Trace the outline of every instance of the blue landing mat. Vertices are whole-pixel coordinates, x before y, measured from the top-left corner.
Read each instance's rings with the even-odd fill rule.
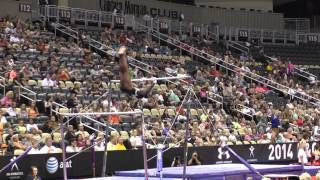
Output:
[[[235,176],[239,177],[243,177],[243,178],[252,173],[247,167],[242,164],[221,164],[217,165],[190,166],[187,167],[187,178],[194,180],[215,179],[223,179],[227,177]],[[262,174],[279,174],[283,173],[288,174],[299,174],[303,172],[303,166],[297,165],[266,165],[256,164],[258,165],[251,165],[256,169]],[[176,167],[172,168],[163,168],[163,178],[182,178],[183,167]],[[144,169],[141,170],[116,172],[116,176],[137,177],[144,177]],[[304,170],[312,175],[314,175],[318,172],[319,168],[317,167],[307,166]],[[157,177],[156,169],[149,169],[148,172],[150,177]]]

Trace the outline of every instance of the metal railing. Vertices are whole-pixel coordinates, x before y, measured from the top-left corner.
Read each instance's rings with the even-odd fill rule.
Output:
[[[310,32],[310,19],[306,18],[285,18],[284,21],[284,25],[286,29],[298,32]]]
[[[37,93],[21,85],[20,84],[18,90],[19,98],[21,98],[22,97],[33,102],[35,102],[37,99]]]
[[[223,105],[224,101],[224,100],[223,96],[216,94],[211,92],[211,93],[208,94],[207,99],[207,103],[211,102],[210,101]]]
[[[0,76],[0,87],[2,87],[3,91],[2,90],[4,96],[6,93],[6,79],[4,77]]]
[[[248,107],[241,104],[237,104],[236,106],[235,104],[235,109],[236,111],[241,113],[251,118],[252,121],[254,119],[254,115],[253,113],[255,112],[253,108]]]
[[[54,28],[55,32],[54,31],[56,37],[57,35],[58,34],[56,33],[61,32],[65,34],[68,35],[73,38],[77,40],[78,42],[79,38],[79,33],[76,31],[62,24],[58,23],[53,23],[55,24],[51,24],[56,28]]]
[[[250,48],[238,42],[233,41],[229,40],[228,42],[227,40],[227,49],[232,48],[237,50],[245,54],[249,54],[250,50]]]
[[[178,48],[188,52],[192,55],[193,55],[197,56],[226,69],[231,71],[235,73],[239,73],[234,69],[240,69],[240,67],[236,66],[225,61],[210,54],[203,52],[202,51],[187,44],[183,43],[178,40],[156,31],[148,27],[141,24],[135,23],[136,25],[140,26],[139,28],[144,30],[144,32],[151,35],[156,38],[160,38],[161,40],[177,47]],[[289,90],[291,90],[291,88],[276,82],[264,77],[248,71],[243,71],[242,74],[249,79],[256,82],[266,85],[271,88],[275,90],[277,90],[284,93],[284,94],[288,94]],[[316,98],[305,93],[300,93],[302,92],[295,91],[295,94],[290,94],[294,97],[301,100],[314,105],[318,106],[320,102],[320,100]]]

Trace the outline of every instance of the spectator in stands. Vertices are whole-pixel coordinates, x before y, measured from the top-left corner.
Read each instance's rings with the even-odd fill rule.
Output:
[[[81,94],[85,93],[84,92],[83,93],[80,87],[80,84],[79,83],[75,83],[74,86],[70,91],[71,93],[76,95]]]
[[[123,137],[119,136],[121,137],[118,137],[117,143],[116,146],[116,150],[126,150],[126,148],[124,144],[124,140]]]
[[[19,133],[20,134],[25,134],[27,131],[26,125],[25,125],[23,120],[21,119],[18,120],[18,125],[16,126],[15,131]]]
[[[76,135],[81,134],[83,138],[85,138],[89,137],[89,133],[88,132],[84,130],[84,126],[81,122],[78,126],[78,131],[75,133]]]
[[[163,132],[163,128],[161,127],[160,122],[155,122],[151,130],[150,131],[151,137],[154,138],[161,137]]]
[[[170,105],[178,105],[180,103],[180,99],[178,95],[172,90],[170,90],[169,93],[168,100],[170,103]]]
[[[30,118],[29,121],[29,122],[26,126],[28,132],[31,132],[32,128],[33,129],[37,131],[40,129],[38,129],[38,125],[34,123],[34,120]]]
[[[6,116],[6,114],[4,112],[0,111],[1,115],[0,122],[1,123],[4,125],[8,123]]]
[[[176,156],[175,158],[174,156],[174,159],[171,165],[171,167],[180,167],[181,165],[181,163],[180,156]]]
[[[34,139],[38,141],[38,142],[41,141],[41,132],[42,134],[41,130],[35,129],[36,128],[31,128],[30,132],[33,138]]]
[[[80,133],[76,135],[77,147],[81,148],[85,148],[87,144],[86,141],[81,133]]]
[[[7,95],[3,97],[0,102],[1,102],[1,106],[3,107],[7,107],[12,106],[12,105],[14,101],[14,95],[13,91],[9,91],[5,94]]]
[[[87,65],[92,64],[92,55],[89,51],[85,53],[84,58],[82,62],[82,64],[83,64]]]
[[[202,138],[196,137],[194,143],[193,142],[194,147],[200,147],[204,146],[204,142]]]
[[[303,139],[299,142],[298,147],[298,162],[302,164],[303,165],[307,165],[308,163],[308,157],[309,155],[307,147],[307,143],[305,139]]]
[[[58,71],[58,72],[57,76],[59,81],[69,81],[70,80],[70,76],[67,70],[67,69],[62,66]]]
[[[50,96],[47,96],[46,100],[44,102],[45,111],[46,115],[50,115],[52,105],[53,101],[53,97],[49,95]]]
[[[133,129],[131,135],[130,139],[129,140],[131,144],[134,148],[141,147],[142,145],[142,141],[141,136],[138,135],[138,131],[137,129]]]
[[[40,149],[40,153],[43,154],[57,153],[58,151],[56,147],[52,145],[52,139],[51,137],[47,137],[45,140],[45,145]]]
[[[37,46],[36,44],[36,49],[41,52],[47,51],[46,50],[46,45],[44,41],[43,40],[39,40]]]
[[[95,140],[96,145],[95,146],[95,151],[104,151],[105,149],[105,143],[104,134],[100,132],[99,132]]]
[[[109,151],[113,151],[117,150],[117,136],[113,135],[112,134],[109,138],[109,142],[107,144],[107,150]]]
[[[320,166],[320,144],[318,143],[317,143],[312,154],[313,160],[312,165],[316,166]]]
[[[78,146],[78,142],[77,139],[73,138],[75,139],[72,139],[68,142],[71,142],[68,144],[71,144],[66,147],[66,152],[70,153],[73,152],[78,152],[84,147]],[[80,134],[79,136],[81,136]]]
[[[302,173],[299,177],[300,180],[312,180],[312,179],[311,175],[306,172],[304,173]]]
[[[54,79],[53,81],[50,75],[50,74],[45,75],[47,76],[42,80],[42,86],[51,86],[52,87],[57,85],[57,83]]]
[[[36,103],[33,101],[31,104],[31,105],[28,111],[28,116],[31,118],[36,118],[39,114],[37,106],[36,108]]]
[[[162,115],[161,114],[161,118],[162,120],[166,120],[171,118],[168,112],[168,109],[164,109],[164,111]]]
[[[17,134],[16,134],[12,136],[11,141],[12,146],[14,150],[26,150],[27,147],[24,145],[22,143],[19,139],[19,135]]]
[[[274,133],[278,134],[279,132],[280,121],[279,118],[278,113],[275,113],[274,111],[274,113],[271,117],[272,131],[273,129]]]
[[[46,121],[42,127],[41,130],[43,133],[52,133],[54,129],[53,126],[53,121],[49,119],[49,120]]]
[[[14,102],[13,101],[12,106],[8,107],[6,110],[7,115],[8,115],[12,117],[16,117],[17,115],[16,103]]]
[[[9,145],[11,141],[11,139],[14,134],[14,130],[10,127],[9,129],[8,127],[7,134],[8,134],[6,138],[5,139],[5,143]]]
[[[38,140],[33,139],[32,141],[32,145],[31,150],[27,153],[30,154],[41,154],[40,150],[39,149],[39,145],[37,141]]]
[[[119,124],[121,120],[121,119],[120,115],[116,114],[112,114],[114,115],[109,115],[108,118],[108,120],[110,124]],[[117,112],[117,109],[114,107],[113,106],[110,110],[112,111],[110,112]]]
[[[10,71],[9,74],[9,79],[11,80],[15,80],[17,78],[17,74],[16,67],[13,66]]]
[[[236,143],[237,139],[237,138],[233,129],[231,129],[229,133],[228,140],[233,143]]]
[[[188,161],[188,166],[202,165],[201,164],[201,162],[200,157],[199,157],[197,152],[193,152],[192,155],[191,159]]]
[[[76,132],[75,134],[74,129],[72,125],[68,125],[68,129],[65,135],[65,139],[67,142],[71,142],[72,139],[76,139]]]
[[[74,93],[71,93],[67,101],[67,108],[74,110],[74,107],[75,109],[77,105],[76,102],[76,98]]]
[[[23,118],[28,118],[28,112],[25,104],[21,104],[20,109],[20,114],[19,112],[18,117]]]

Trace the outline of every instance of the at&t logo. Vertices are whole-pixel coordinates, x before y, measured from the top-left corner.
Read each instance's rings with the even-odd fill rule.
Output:
[[[48,173],[53,174],[57,172],[58,168],[62,169],[63,167],[63,162],[61,162],[59,163],[57,159],[55,157],[51,157],[47,160],[46,164],[46,168],[48,172]],[[70,160],[66,162],[66,168],[72,168],[72,161]]]

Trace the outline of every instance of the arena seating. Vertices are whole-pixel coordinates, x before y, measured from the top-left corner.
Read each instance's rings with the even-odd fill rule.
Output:
[[[226,140],[230,144],[246,144],[282,142],[297,142],[305,132],[309,134],[311,139],[318,139],[317,132],[312,132],[313,126],[318,126],[317,121],[319,111],[309,104],[294,97],[292,92],[284,93],[269,86],[268,82],[258,83],[249,79],[246,73],[250,71],[292,88],[293,92],[306,93],[318,98],[318,85],[312,83],[305,87],[299,86],[301,81],[295,78],[288,69],[288,64],[280,62],[273,64],[265,64],[257,63],[252,60],[241,60],[220,46],[208,40],[194,37],[184,42],[210,54],[223,59],[220,64],[213,65],[184,51],[182,55],[176,47],[167,45],[159,46],[156,39],[148,40],[145,35],[132,32],[127,32],[135,42],[130,48],[135,52],[134,58],[148,65],[144,66],[152,75],[132,66],[132,78],[151,77],[154,73],[159,76],[185,74],[191,75],[193,79],[192,83],[196,93],[205,110],[197,103],[193,104],[191,111],[192,119],[190,126],[195,137],[190,140],[190,146],[197,146],[216,145]],[[54,108],[61,112],[85,112],[107,112],[107,94],[110,80],[118,78],[117,62],[111,56],[107,55],[95,48],[89,49],[85,47],[85,42],[79,43],[61,33],[56,39],[55,34],[46,30],[38,24],[26,24],[15,19],[6,19],[1,25],[1,36],[0,41],[1,53],[1,67],[5,81],[5,93],[1,101],[2,119],[1,117],[2,133],[1,143],[5,153],[19,154],[34,142],[41,144],[34,149],[38,150],[45,146],[48,137],[53,139],[54,144],[57,148],[56,152],[60,152],[59,121],[60,117],[49,111]],[[148,148],[153,148],[152,142],[161,142],[168,134],[167,146],[180,146],[184,131],[183,126],[184,112],[178,112],[178,107],[186,92],[187,84],[177,81],[173,84],[165,81],[159,81],[148,99],[142,100],[142,109],[150,125],[147,135]],[[77,138],[77,146],[83,148],[90,145],[89,134],[96,132],[101,135],[104,130],[98,123],[93,123],[92,119],[103,123],[109,121],[113,130],[109,136],[117,139],[114,150],[137,148],[141,146],[141,135],[138,118],[133,116],[116,116],[108,118],[104,116],[79,116],[70,122],[74,129],[67,132],[70,139]],[[136,99],[128,96],[119,90],[119,84],[111,84],[112,90],[112,111],[127,111],[140,109],[140,102]],[[112,46],[115,50],[119,45],[118,38],[120,30],[108,29],[97,32],[86,32],[91,38]],[[230,71],[223,68],[225,62],[237,65]],[[288,50],[285,55],[275,53],[284,57],[292,52]],[[172,121],[177,114],[178,121]],[[167,129],[174,122],[173,129]],[[310,58],[317,58],[314,53]],[[272,129],[278,129],[276,134]],[[84,126],[84,132],[80,126]]]
[[[264,50],[266,55],[273,56],[279,57],[278,56],[291,61],[292,63],[302,65],[319,65],[318,59],[320,58],[319,50],[320,50],[320,44],[310,43],[309,44],[291,45],[264,45]]]

